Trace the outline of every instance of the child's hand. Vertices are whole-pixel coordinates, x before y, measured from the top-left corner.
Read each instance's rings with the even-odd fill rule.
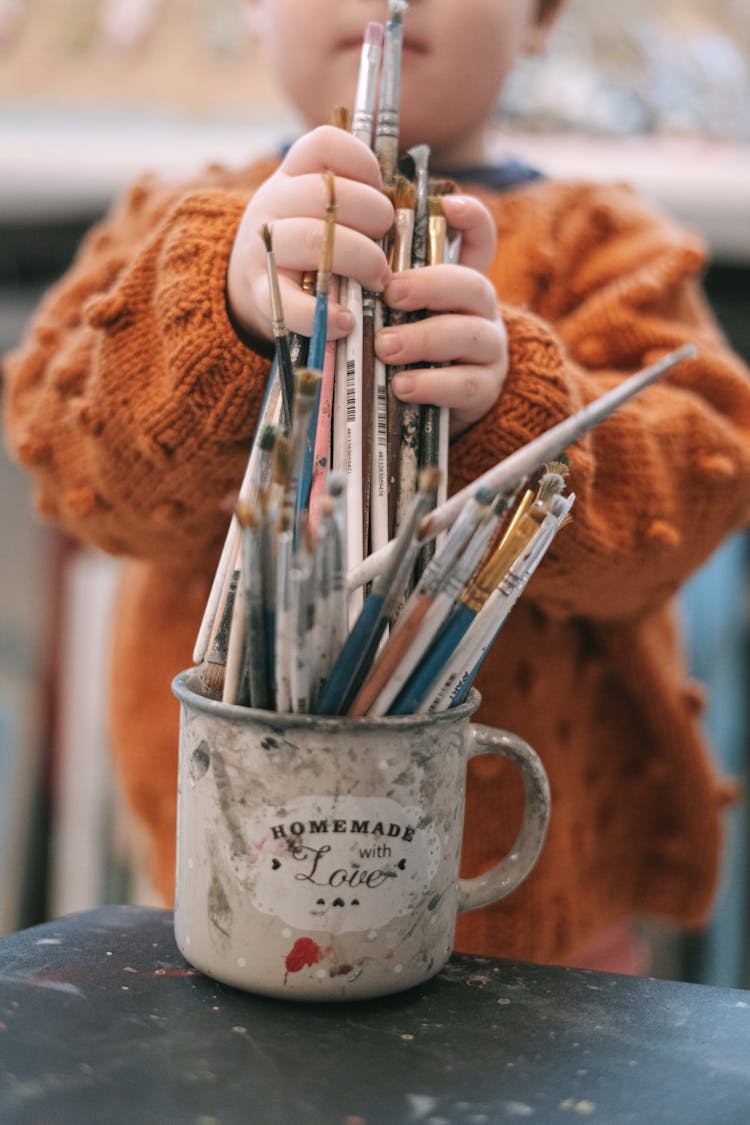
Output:
[[[331,126],[321,126],[299,139],[289,150],[278,170],[258,189],[245,211],[231,253],[227,277],[227,300],[234,319],[249,336],[272,340],[272,317],[267,279],[266,254],[261,232],[264,223],[272,228],[273,249],[278,269],[287,330],[310,336],[316,300],[299,287],[303,272],[317,270],[323,238],[327,191],[322,173],[330,169],[336,176],[337,224],[334,241],[333,274],[355,279],[371,291],[382,292],[391,275],[385,256],[376,241],[385,235],[393,223],[393,207],[381,191],[382,183],[378,162],[374,154],[352,135]],[[328,313],[328,338],[347,336],[353,326],[352,315],[346,308],[331,300]]]
[[[507,373],[507,339],[494,288],[484,273],[492,261],[496,240],[495,224],[485,206],[470,196],[444,196],[443,207],[450,226],[462,232],[461,264],[431,266],[394,274],[383,295],[390,307],[408,312],[425,309],[434,314],[426,319],[382,330],[375,339],[378,356],[390,365],[425,364],[424,369],[400,372],[393,378],[393,389],[402,401],[450,407],[452,435],[456,436],[488,412],[497,399]],[[449,364],[437,368],[429,364]]]

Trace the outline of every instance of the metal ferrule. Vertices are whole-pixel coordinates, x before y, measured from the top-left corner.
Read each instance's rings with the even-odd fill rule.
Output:
[[[429,216],[428,231],[428,264],[439,264],[444,262],[445,256],[447,223],[444,216],[434,215]]]
[[[413,241],[414,223],[415,218],[413,208],[399,208],[395,211],[394,228],[394,233],[390,256],[390,266],[393,272],[400,272],[411,268],[412,245]]]
[[[372,45],[363,46],[353,111],[351,131],[358,139],[369,145],[374,122],[378,75],[382,48]]]

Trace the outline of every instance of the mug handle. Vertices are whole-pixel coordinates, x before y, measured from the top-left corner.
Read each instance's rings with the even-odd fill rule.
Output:
[[[459,880],[459,913],[475,909],[503,898],[517,887],[529,873],[537,859],[544,841],[550,816],[550,795],[548,779],[541,761],[529,744],[516,735],[481,724],[470,724],[471,740],[468,758],[484,754],[496,754],[513,761],[521,771],[524,787],[524,816],[517,837],[509,853],[487,872],[475,878]]]

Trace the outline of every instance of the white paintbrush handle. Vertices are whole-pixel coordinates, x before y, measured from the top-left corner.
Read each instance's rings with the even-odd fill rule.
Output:
[[[230,577],[234,570],[239,551],[240,527],[236,517],[232,516],[194,646],[193,661],[197,665],[203,661],[208,650],[215,622],[220,617],[226,598]],[[275,378],[267,393],[261,418],[256,433],[260,433],[264,427],[269,425],[278,426],[281,407],[280,378]],[[254,487],[257,463],[260,454],[258,443],[254,439],[239,491],[239,499],[249,500]]]
[[[514,488],[526,477],[608,417],[633,397],[673,368],[678,362],[698,355],[695,344],[687,344],[633,375],[578,411],[506,457],[434,510],[427,518],[424,525],[429,528],[425,538],[431,538],[451,525],[477,488],[482,487],[497,493]],[[372,580],[385,566],[392,547],[390,542],[386,547],[370,554],[361,565],[349,571],[348,580],[350,587],[361,585]]]

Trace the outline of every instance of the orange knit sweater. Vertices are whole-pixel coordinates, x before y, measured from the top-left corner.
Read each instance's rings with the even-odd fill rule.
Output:
[[[500,194],[482,193],[499,226],[498,252],[491,271],[510,336],[510,374],[494,410],[451,446],[451,489],[461,487],[494,462],[640,366],[691,339],[701,351],[571,449],[570,485],[577,497],[572,521],[560,534],[481,669],[481,721],[517,731],[539,751],[551,779],[553,808],[548,837],[535,871],[508,900],[460,918],[456,946],[469,952],[563,961],[610,923],[632,913],[656,915],[687,926],[704,919],[716,881],[724,790],[714,777],[699,731],[700,692],[686,681],[667,604],[680,583],[747,514],[750,484],[750,383],[747,370],[725,345],[700,294],[703,252],[697,240],[644,208],[627,188],[539,182]],[[5,361],[5,426],[9,449],[36,476],[38,511],[85,541],[125,557],[115,625],[111,733],[119,778],[153,845],[153,874],[166,902],[172,901],[178,714],[169,686],[172,675],[187,665],[226,527],[219,501],[239,485],[270,361],[248,350],[232,328],[225,306],[225,272],[234,235],[249,194],[276,166],[270,158],[236,173],[211,167],[197,182],[175,186],[145,178],[87,238],[71,270],[46,297],[23,344]],[[512,768],[481,758],[471,767],[464,855],[466,875],[490,866],[516,830],[519,794]]]

